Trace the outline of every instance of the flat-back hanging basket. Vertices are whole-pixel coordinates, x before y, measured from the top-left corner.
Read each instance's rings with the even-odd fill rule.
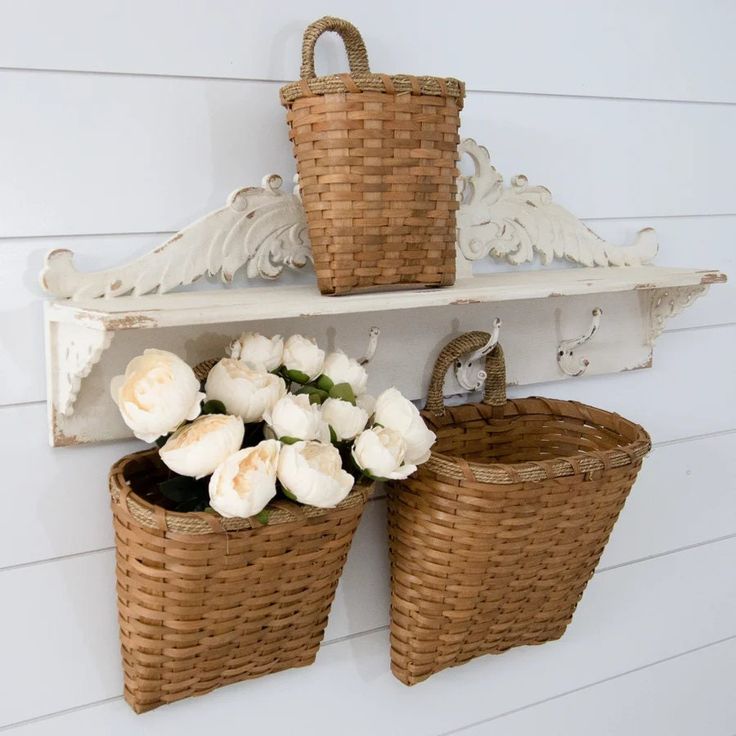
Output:
[[[533,397],[506,401],[504,355],[498,344],[487,358],[484,402],[445,408],[441,391],[446,371],[460,356],[483,347],[491,337],[485,332],[470,332],[450,342],[441,353],[434,368],[423,418],[439,436],[429,461],[410,478],[389,488],[389,532],[392,578],[391,651],[392,671],[403,683],[412,685],[443,669],[487,653],[498,653],[518,645],[541,643],[561,637],[569,623],[651,444],[644,428],[610,412],[575,402]]]
[[[301,80],[280,88],[296,157],[300,191],[306,215],[319,288],[325,294],[343,294],[358,290],[406,286],[440,286],[454,283],[455,265],[459,115],[464,99],[464,84],[456,79],[371,73],[363,39],[355,26],[340,18],[325,17],[308,26],[303,37]],[[337,32],[345,43],[351,73],[316,78],[313,54],[318,37],[327,30]]]
[[[318,650],[341,572],[370,487],[357,485],[335,509],[304,507],[286,500],[269,503],[270,517],[266,526],[253,519],[225,518],[213,513],[175,513],[148,502],[144,497],[168,474],[154,449],[126,456],[114,465],[109,476],[116,541],[117,592],[126,700],[137,713],[190,696],[204,694],[220,686],[290,668],[312,664]]]

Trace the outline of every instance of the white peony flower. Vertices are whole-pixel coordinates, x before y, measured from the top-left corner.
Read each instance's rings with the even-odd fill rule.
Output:
[[[281,444],[274,440],[264,440],[254,447],[247,447],[227,457],[215,470],[209,482],[210,506],[224,517],[248,517],[258,514],[276,494],[276,475]]]
[[[244,435],[244,423],[239,417],[226,415],[205,415],[198,418],[192,423],[186,425],[172,435],[158,452],[162,460],[171,470],[181,475],[198,478],[211,474],[219,464],[241,447]]]
[[[333,508],[348,495],[354,484],[354,478],[342,468],[340,454],[335,446],[314,442],[299,442],[292,445],[285,445],[281,448],[278,467],[278,478],[286,490],[300,502],[322,508]]]
[[[356,405],[364,410],[370,418],[372,416],[375,410],[376,400],[372,395],[368,394],[363,394],[356,397]]]
[[[323,421],[333,429],[338,441],[351,440],[365,428],[369,417],[368,413],[363,408],[339,399],[329,398],[322,404],[321,413]]]
[[[134,358],[128,363],[125,374],[111,379],[111,393],[124,421],[138,439],[150,442],[175,430],[183,421],[195,419],[201,412],[200,404],[205,395],[200,392],[200,384],[190,366],[174,354],[164,350],[146,349],[143,354]]]
[[[389,428],[380,427],[366,430],[357,437],[352,449],[352,456],[357,465],[371,477],[379,479],[404,479],[416,470],[416,465],[405,463],[406,444],[399,433]]]
[[[284,344],[280,334],[270,338],[254,332],[245,332],[237,340],[233,341],[229,347],[228,352],[230,357],[246,363],[250,368],[261,371],[270,372],[280,367],[282,360]]]
[[[374,416],[374,422],[380,425],[394,430],[400,434],[406,443],[406,462],[413,464],[421,464],[427,461],[431,454],[430,450],[436,439],[436,435],[426,426],[417,408],[395,388],[389,388],[379,395],[376,401]]]
[[[319,405],[311,404],[308,394],[293,395],[288,393],[275,403],[271,409],[265,412],[264,417],[275,437],[279,439],[286,437],[301,440],[311,440],[321,438],[323,431],[323,424]]]
[[[327,355],[322,370],[322,374],[328,378],[334,384],[346,383],[350,385],[355,396],[365,393],[366,389],[368,376],[366,370],[356,360],[349,357],[342,351],[337,351]]]
[[[319,348],[315,340],[296,334],[288,338],[284,344],[283,357],[283,365],[292,378],[300,383],[306,383],[314,379],[321,374],[324,362],[325,352]]]
[[[246,423],[261,422],[265,413],[282,397],[286,394],[286,385],[281,377],[251,368],[244,362],[230,358],[224,358],[213,367],[208,376],[205,387],[207,398],[220,401],[224,404],[228,413],[238,416]]]

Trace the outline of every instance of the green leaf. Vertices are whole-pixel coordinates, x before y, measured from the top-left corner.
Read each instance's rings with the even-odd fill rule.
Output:
[[[287,445],[292,445],[296,443],[302,441],[298,438],[291,437],[287,436],[286,436],[279,438],[279,441]]]
[[[169,435],[163,435],[157,439],[156,438],[155,443],[158,448],[162,448],[168,439]]]
[[[287,498],[293,501],[297,502],[297,499],[295,495],[290,491],[282,485],[282,491]]]
[[[270,513],[269,509],[263,509],[262,511],[255,515],[256,520],[263,525],[267,525],[269,521]]]
[[[316,381],[316,386],[324,392],[329,393],[333,386],[334,386],[334,382],[327,376],[323,374]]]
[[[217,414],[228,414],[224,403],[218,400],[208,400],[202,404],[202,415]]]
[[[292,381],[301,384],[308,384],[310,380],[309,376],[302,372],[297,370],[284,370],[285,375]]]
[[[332,398],[343,400],[355,405],[356,403],[356,399],[352,388],[349,383],[341,383],[333,385],[329,392],[329,396]]]
[[[296,392],[296,394],[304,394],[309,395],[311,405],[312,404],[322,404],[328,397],[328,392],[311,385],[305,385]]]
[[[330,436],[330,440],[333,445],[337,445],[338,444],[338,440],[337,435],[335,431],[331,425],[328,425]]]

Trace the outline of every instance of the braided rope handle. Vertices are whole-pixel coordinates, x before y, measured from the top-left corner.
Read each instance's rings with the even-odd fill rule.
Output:
[[[489,333],[481,331],[472,331],[455,338],[444,347],[436,360],[429,387],[425,409],[439,417],[445,414],[445,408],[443,390],[444,379],[449,368],[465,354],[482,349],[489,341],[491,337]],[[496,344],[490,353],[486,356],[485,369],[487,376],[485,381],[483,403],[496,407],[502,407],[506,402],[506,376],[504,354],[500,344]]]
[[[326,16],[309,25],[304,32],[302,50],[301,79],[306,80],[316,78],[314,58],[315,45],[319,37],[326,32],[335,32],[341,37],[345,46],[351,74],[370,73],[367,51],[361,35],[357,28],[347,21],[336,17]]]

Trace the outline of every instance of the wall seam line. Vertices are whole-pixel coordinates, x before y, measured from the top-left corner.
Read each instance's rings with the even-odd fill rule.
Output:
[[[474,727],[500,719],[544,704],[624,677],[701,651],[727,643],[736,639],[736,634],[687,650],[626,671],[564,692],[505,712],[489,718],[480,720],[453,730],[443,732],[434,736],[453,736]]]
[[[246,82],[258,84],[281,85],[294,81],[291,79],[275,79],[229,76],[180,74],[160,72],[119,71],[113,70],[15,66],[11,65],[2,65],[0,71],[23,73],[84,75],[95,76],[109,76],[135,78],[171,79],[190,81],[208,81],[242,83]],[[736,100],[715,99],[703,98],[689,99],[673,97],[643,97],[609,94],[589,94],[558,92],[545,92],[517,90],[487,89],[467,87],[466,94],[500,95],[601,100],[606,101],[625,101],[629,102],[675,104],[721,106],[728,107],[736,105]]]

